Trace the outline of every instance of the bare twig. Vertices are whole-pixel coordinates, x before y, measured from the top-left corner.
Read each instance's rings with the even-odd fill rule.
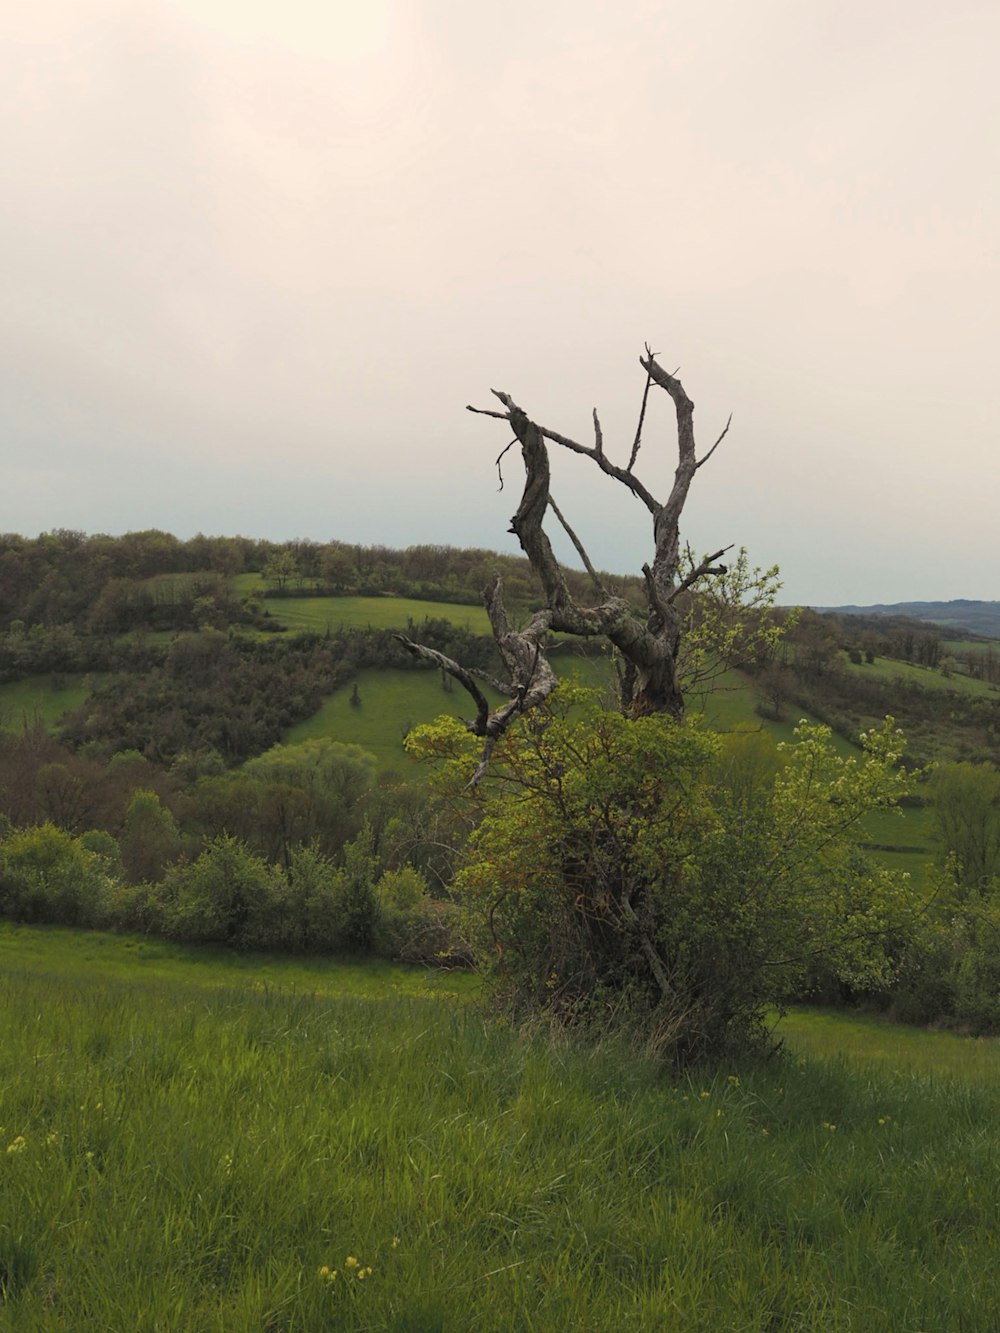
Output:
[[[721,433],[712,446],[702,459],[697,462],[696,468],[700,468],[705,463],[706,463],[727,435],[732,421],[732,415],[731,412],[725,426]]]
[[[500,483],[498,490],[502,492],[504,485],[501,467],[501,461],[505,455],[513,445],[517,443],[516,436],[508,443],[498,456],[495,463],[498,472]]]
[[[572,542],[592,581],[600,593],[606,598],[610,595],[593,566],[582,543],[558,507],[550,493],[548,503],[553,512]]]
[[[629,461],[626,471],[631,473],[636,462],[641,444],[641,438],[650,387],[652,383],[652,376],[647,371],[647,377],[642,399],[638,423]],[[655,357],[647,343],[645,347],[647,355],[651,358]]]
[[[685,591],[705,575],[712,574],[723,574],[727,572],[727,566],[713,566],[713,562],[717,560],[730,549],[733,549],[731,544],[706,557],[673,589],[668,598],[668,603],[672,603]]]

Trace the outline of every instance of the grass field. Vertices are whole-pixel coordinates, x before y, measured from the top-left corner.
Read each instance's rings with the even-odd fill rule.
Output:
[[[443,619],[477,634],[490,634],[490,626],[484,607],[478,606],[391,597],[290,597],[269,599],[265,603],[265,609],[291,632],[311,631],[321,633],[352,629],[405,629],[410,619],[418,626],[429,618]]]
[[[320,737],[361,745],[376,756],[379,772],[416,773],[417,767],[403,749],[403,737],[415,725],[427,722],[444,713],[466,718],[476,715],[469,694],[449,679],[450,690],[444,688],[439,671],[373,668],[360,671],[352,682],[328,697],[319,711],[290,729],[284,738],[289,744]],[[571,676],[597,688],[608,682],[608,667],[600,660],[567,657],[553,659],[559,675]],[[351,703],[356,682],[360,704]],[[487,696],[500,700],[487,688]]]
[[[995,1329],[1000,1293],[994,1238],[1000,1188],[994,1121],[1000,1074],[995,1048],[818,1014],[792,1014],[781,1026],[795,1055],[762,1068],[727,1067],[674,1080],[628,1050],[585,1050],[491,1025],[472,1004],[420,998],[327,963],[324,986],[257,984],[252,959],[161,957],[170,977],[150,972],[134,941],[80,935],[77,954],[94,953],[104,967],[69,964],[68,933],[21,929],[0,935],[0,991],[6,1020],[0,1032],[0,1329],[136,1331],[140,1333],[320,1333],[325,1330],[455,1331],[751,1330],[772,1333],[920,1333]]]
[[[985,654],[991,649],[994,653],[1000,651],[1000,640],[992,638],[980,638],[976,639],[947,637],[943,641],[943,646],[946,653],[953,654],[971,652]]]
[[[94,677],[67,675],[54,679],[50,676],[30,677],[17,681],[0,684],[0,726],[18,730],[25,725],[30,726],[39,718],[46,727],[53,727],[66,712],[79,706],[86,700]]]
[[[850,672],[878,680],[885,684],[891,684],[898,680],[916,683],[921,689],[940,694],[951,692],[970,694],[977,697],[998,698],[998,688],[985,681],[975,679],[956,670],[947,678],[937,669],[885,658],[878,659],[872,664],[863,663],[859,664],[851,663],[844,652],[840,657],[841,666]]]

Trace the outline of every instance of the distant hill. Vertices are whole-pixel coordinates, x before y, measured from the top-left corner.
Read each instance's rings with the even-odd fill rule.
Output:
[[[907,602],[892,604],[875,604],[866,606],[850,605],[813,609],[849,615],[873,615],[904,616],[951,629],[959,629],[990,638],[1000,638],[1000,601],[984,601],[957,599],[952,601],[929,602]]]

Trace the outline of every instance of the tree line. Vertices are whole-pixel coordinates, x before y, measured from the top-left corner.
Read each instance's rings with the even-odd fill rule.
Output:
[[[400,550],[383,546],[297,540],[280,543],[243,537],[198,536],[184,541],[158,529],[111,536],[60,529],[32,538],[0,533],[0,629],[70,626],[78,633],[121,633],[136,629],[187,629],[206,622],[217,627],[250,622],[253,613],[232,593],[230,581],[235,574],[261,574],[268,595],[400,595],[423,600],[481,604],[483,588],[498,569],[504,577],[512,605],[526,604],[539,596],[539,584],[526,559],[486,550],[424,544]],[[588,597],[586,574],[570,570],[566,575],[584,598]],[[616,576],[613,581],[634,594],[641,587],[638,579]]]

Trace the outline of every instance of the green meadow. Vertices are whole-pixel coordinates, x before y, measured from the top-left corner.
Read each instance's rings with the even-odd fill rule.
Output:
[[[418,626],[427,619],[443,619],[477,634],[490,634],[490,625],[483,606],[425,601],[402,597],[346,597],[285,597],[268,599],[264,605],[272,617],[292,632],[310,631],[320,633],[354,629],[405,629],[411,620]]]
[[[474,717],[475,708],[467,692],[437,670],[409,670],[401,668],[370,668],[359,671],[351,682],[327,697],[319,711],[287,731],[284,740],[289,743],[323,737],[360,745],[375,755],[379,771],[415,774],[420,770],[403,749],[403,739],[411,728],[446,713],[465,718]],[[558,673],[601,689],[609,680],[608,664],[601,660],[566,656],[552,659]],[[488,698],[500,700],[488,687],[484,687]]]
[[[878,659],[873,663],[851,663],[845,654],[840,654],[841,667],[852,673],[889,684],[900,682],[917,685],[920,689],[944,696],[949,692],[996,699],[999,688],[983,680],[976,679],[956,670],[946,678],[938,669],[886,658]]]
[[[63,714],[80,706],[87,699],[94,677],[78,675],[27,677],[16,681],[0,684],[0,727],[15,729],[32,725],[39,719],[47,729],[54,727]]]
[[[0,1329],[308,1333],[324,1330],[608,1330],[732,1330],[897,1333],[995,1329],[1000,1293],[994,1242],[1000,1183],[995,1123],[1000,1067],[996,1047],[803,1010],[782,1020],[788,1053],[761,1067],[707,1069],[676,1079],[624,1046],[580,1048],[539,1033],[532,1038],[491,1022],[453,977],[438,981],[333,962],[278,974],[272,961],[171,949],[125,938],[6,927],[0,936],[0,1128]]]

